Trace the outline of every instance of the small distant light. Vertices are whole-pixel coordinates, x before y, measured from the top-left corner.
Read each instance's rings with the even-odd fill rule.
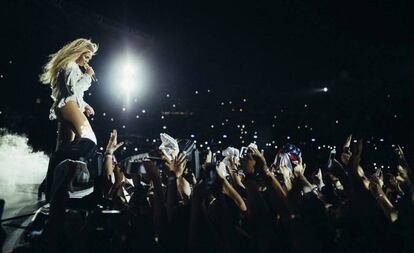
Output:
[[[240,140],[241,139],[244,137],[240,136]]]
[[[232,104],[232,101],[229,101],[229,104]]]
[[[328,92],[328,88],[326,87],[324,87],[323,90],[324,92]]]
[[[195,135],[193,134],[190,135],[191,138],[195,138]]]
[[[247,102],[247,98],[246,100],[244,97],[243,102]]]
[[[337,124],[340,122],[337,120],[334,122]]]
[[[219,150],[217,150],[217,153],[220,154],[222,152]]]
[[[177,106],[174,104],[171,106],[174,108]]]
[[[163,129],[167,129],[167,126],[163,126]]]
[[[121,127],[125,129],[127,127],[124,125]]]
[[[241,128],[245,128],[245,125],[242,125]]]
[[[164,119],[164,115],[163,116],[162,114],[161,119]]]
[[[297,126],[297,129],[300,129],[300,126]]]
[[[156,141],[156,139],[153,139],[153,143],[157,142]]]
[[[272,141],[272,144],[276,143],[274,142],[276,141]]]
[[[89,96],[91,96],[93,94],[89,92],[88,95]]]
[[[146,113],[146,110],[144,109],[143,108],[142,113]]]
[[[209,93],[212,91],[209,89],[206,91]]]
[[[203,144],[198,145],[201,147],[203,147]]]
[[[196,94],[200,93],[196,90],[195,93]]]
[[[11,60],[10,59],[9,64],[12,64],[14,62]]]
[[[244,134],[247,134],[249,132],[245,131],[244,130]]]
[[[353,140],[353,143],[357,143],[357,140]]]
[[[387,98],[390,98],[392,96],[389,94],[387,94]]]
[[[112,119],[111,117],[110,121],[114,121],[113,117]]]
[[[214,128],[214,125],[211,125],[211,128]]]
[[[210,147],[207,146],[206,149],[209,150],[210,150]]]
[[[304,104],[304,107],[307,108],[309,106],[306,104]]]
[[[275,124],[272,124],[272,128],[276,127],[275,126]]]
[[[230,120],[226,119],[224,120],[227,122]]]
[[[285,137],[289,140],[291,137],[289,136]]]
[[[303,126],[306,128],[308,128],[308,125]]]
[[[254,135],[253,138],[256,139],[259,137],[256,135]]]
[[[257,135],[257,131],[256,132],[255,130],[254,135]]]
[[[193,143],[197,143],[196,139],[195,141],[194,139]]]
[[[1,73],[0,76],[0,78],[3,78],[4,77]]]
[[[136,147],[135,146],[134,151],[138,151],[138,148]]]
[[[311,141],[314,142],[317,140],[314,138],[312,138]]]
[[[103,150],[103,147],[100,147],[100,150]]]
[[[106,116],[106,113],[105,112],[101,115]]]
[[[243,109],[241,108],[238,110],[241,112],[243,112]]]
[[[126,111],[126,108],[124,107],[123,106],[122,111]]]
[[[227,135],[223,135],[223,138],[227,138]]]
[[[223,126],[226,124],[223,122],[220,124]]]
[[[377,150],[377,147],[374,147],[374,150]]]
[[[123,150],[126,150],[126,147],[124,145]]]
[[[91,118],[91,121],[94,121],[94,118]]]
[[[395,118],[399,117],[395,114],[394,117]]]
[[[318,150],[322,149],[320,148],[322,147],[318,146]]]
[[[170,98],[170,94],[166,94],[166,97],[169,98]]]
[[[221,104],[223,107],[225,103],[223,102],[221,102]]]
[[[277,115],[273,115],[275,116],[272,118],[277,119]]]
[[[244,144],[246,142],[243,140],[240,142]]]
[[[137,120],[139,118],[141,117],[138,115],[136,115]]]
[[[218,141],[218,144],[221,144],[221,141]]]
[[[208,141],[205,141],[205,145],[208,145]]]
[[[255,121],[253,120],[251,121],[252,125]]]
[[[237,128],[240,128],[240,125],[237,125]]]

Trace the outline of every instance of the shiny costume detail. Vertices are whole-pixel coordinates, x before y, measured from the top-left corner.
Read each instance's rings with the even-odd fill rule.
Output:
[[[58,75],[57,81],[52,85],[52,94],[51,96],[54,102],[50,110],[49,119],[52,120],[57,119],[56,112],[56,108],[62,108],[69,101],[75,101],[79,106],[81,112],[84,112],[85,108],[87,104],[83,99],[84,93],[91,85],[91,77],[87,74],[82,72],[79,66],[74,62],[69,63],[65,70],[61,70]]]

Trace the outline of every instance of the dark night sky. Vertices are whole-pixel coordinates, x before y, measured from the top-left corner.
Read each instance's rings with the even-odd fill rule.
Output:
[[[413,136],[411,129],[413,100],[414,43],[412,5],[407,1],[372,1],[366,4],[359,1],[253,1],[249,3],[197,2],[161,3],[157,1],[62,1],[42,0],[32,1],[9,1],[2,3],[2,25],[0,71],[5,77],[0,79],[0,86],[8,91],[1,94],[0,123],[11,130],[27,134],[35,147],[48,150],[53,148],[55,124],[47,120],[47,111],[51,103],[47,87],[42,87],[36,79],[47,55],[59,49],[63,44],[80,36],[91,38],[100,44],[100,51],[92,63],[102,82],[101,86],[91,88],[92,95],[89,99],[101,116],[103,111],[116,116],[113,123],[97,116],[94,127],[102,144],[109,129],[126,124],[133,125],[120,132],[155,138],[165,124],[172,135],[183,138],[192,133],[198,133],[199,141],[209,141],[212,146],[225,131],[229,136],[228,143],[240,142],[237,125],[254,120],[248,132],[259,132],[259,144],[275,139],[281,146],[288,135],[293,141],[306,143],[313,136],[324,143],[338,145],[347,133],[354,132],[367,139],[384,137],[387,144],[398,142],[408,144]],[[152,84],[146,98],[132,110],[140,111],[145,107],[148,112],[142,123],[132,122],[136,112],[123,116],[118,115],[123,104],[107,98],[106,77],[111,71],[106,65],[111,61],[111,55],[126,44],[135,46],[137,51],[146,58],[151,66]],[[167,118],[159,121],[160,111],[194,111],[194,116],[186,118]],[[297,126],[313,125],[313,132],[299,132]],[[325,86],[331,90],[325,94],[312,92]],[[229,123],[222,127],[216,127],[226,119],[230,119],[234,126]],[[118,31],[126,28],[138,35]],[[195,90],[201,91],[198,96],[193,95]],[[243,113],[235,113],[243,106]],[[34,103],[38,97],[42,103]],[[246,142],[254,140],[246,136]],[[273,115],[279,116],[276,123]],[[168,101],[166,94],[172,94]],[[247,103],[240,102],[247,97]],[[212,130],[210,124],[217,124]]]

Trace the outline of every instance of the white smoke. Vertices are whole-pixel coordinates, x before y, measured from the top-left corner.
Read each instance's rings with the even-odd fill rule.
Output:
[[[43,152],[34,152],[32,147],[28,146],[28,137],[10,133],[4,129],[0,129],[0,197],[7,198],[11,196],[16,189],[16,185],[25,184],[40,184],[45,177],[49,161],[49,157]]]

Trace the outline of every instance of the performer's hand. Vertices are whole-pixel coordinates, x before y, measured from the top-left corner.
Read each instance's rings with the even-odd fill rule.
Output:
[[[90,76],[92,77],[94,74],[95,73],[92,67],[88,65],[87,65],[86,69],[86,73]]]
[[[91,116],[93,116],[95,113],[94,109],[89,105],[86,105],[85,108],[85,112],[88,117]]]

